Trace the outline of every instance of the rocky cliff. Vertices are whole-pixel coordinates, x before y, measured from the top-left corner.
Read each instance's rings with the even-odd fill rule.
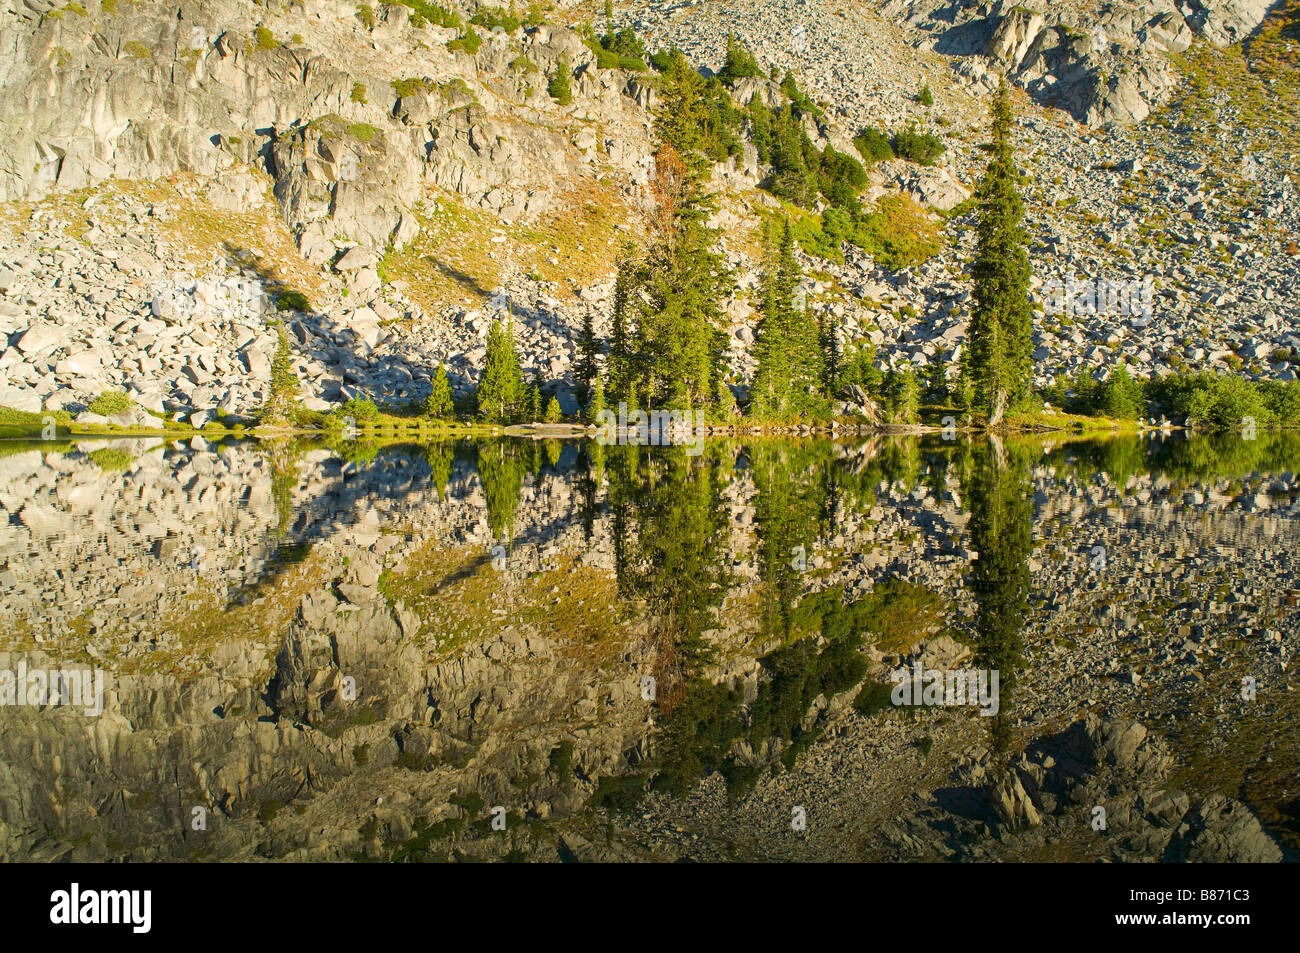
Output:
[[[455,46],[459,35],[404,5],[339,3],[67,4],[6,0],[0,87],[0,406],[79,412],[102,389],[126,389],[140,408],[198,423],[255,409],[266,394],[274,319],[290,328],[306,405],[317,411],[363,393],[396,405],[421,400],[440,361],[462,395],[476,384],[491,318],[513,311],[525,371],[573,412],[577,333],[589,316],[598,335],[608,333],[614,256],[638,232],[653,144],[654,73],[599,66],[577,30],[589,15],[560,7],[548,21],[489,30],[473,52]],[[988,89],[1001,71],[1028,91],[1017,120],[1036,302],[1036,383],[1081,371],[1104,377],[1120,355],[1141,375],[1203,369],[1293,380],[1300,215],[1292,174],[1289,60],[1291,7],[1267,13],[1258,1],[1057,5],[885,3],[841,11],[825,0],[745,0],[615,9],[615,27],[633,26],[652,48],[677,45],[705,70],[718,70],[727,33],[736,33],[766,70],[791,70],[823,108],[805,124],[815,144],[850,151],[857,132],[917,125],[938,135],[946,151],[933,167],[893,158],[872,167],[866,202],[905,195],[941,239],[930,258],[894,268],[850,244],[826,257],[803,256],[807,305],[838,328],[843,347],[873,346],[878,368],[949,368],[960,358],[969,318],[970,194],[982,168]],[[726,259],[739,280],[725,307],[731,383],[741,396],[753,368],[758,225],[781,206],[759,185],[766,172],[742,129],[743,149],[713,171]],[[1138,315],[1092,303],[1080,313],[1047,313],[1046,284],[1082,277],[1099,286],[1147,282],[1152,306]],[[736,82],[732,101],[781,99],[766,77]],[[573,101],[563,106],[546,92],[562,61],[569,66]],[[917,102],[922,82],[934,90],[933,107]]]

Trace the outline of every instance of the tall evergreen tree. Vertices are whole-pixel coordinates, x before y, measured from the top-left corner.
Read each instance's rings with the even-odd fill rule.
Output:
[[[647,408],[707,407],[713,403],[720,374],[724,340],[720,305],[735,285],[722,255],[715,251],[718,231],[705,223],[712,206],[693,163],[688,163],[666,142],[656,151],[652,191],[654,202],[649,224],[650,242],[642,258],[621,268],[615,294],[614,337],[611,349],[611,390],[615,398],[634,405],[638,399]]]
[[[575,369],[575,374],[579,387],[579,401],[584,404],[588,402],[593,386],[598,374],[597,355],[598,351],[591,314],[588,310],[584,317],[583,327],[579,343],[579,359]]]
[[[769,252],[768,265],[761,282],[760,322],[755,343],[755,357],[758,363],[752,388],[751,413],[761,418],[781,418],[816,413],[825,409],[824,390],[824,363],[818,327],[795,297],[803,272],[795,255],[794,241],[790,224],[786,220],[776,247]]]
[[[271,365],[270,387],[258,416],[264,421],[276,421],[285,420],[290,417],[298,395],[298,382],[293,369],[291,348],[288,335],[281,325],[277,330],[277,346]]]
[[[986,415],[990,424],[999,424],[1007,410],[1022,404],[1029,394],[1032,369],[1032,313],[1028,295],[1030,269],[1022,223],[1023,205],[1018,191],[1019,177],[1014,161],[1011,138],[1012,116],[1007,85],[1004,78],[991,107],[991,158],[977,192],[978,211],[977,252],[972,271],[974,306],[970,323],[969,369],[975,409]]]
[[[592,424],[598,423],[600,416],[607,408],[602,377],[597,374],[590,399],[586,406],[585,417],[586,422]]]
[[[536,379],[535,379],[525,387],[523,404],[522,417],[526,422],[537,422],[541,420],[543,408],[541,391]]]
[[[838,332],[833,314],[824,311],[819,320],[819,332],[822,355],[822,367],[823,373],[822,390],[828,399],[834,398],[839,386],[841,366],[841,351]]]
[[[447,374],[443,364],[440,360],[432,385],[432,389],[425,402],[425,414],[436,419],[446,419],[453,415],[453,403],[451,390]]]
[[[890,423],[902,425],[912,425],[920,422],[920,389],[915,373],[910,369],[895,373],[891,372],[888,384],[888,392],[890,411]]]
[[[514,423],[525,409],[524,403],[525,391],[515,345],[512,320],[508,319],[504,326],[495,317],[487,337],[485,367],[476,392],[476,397],[479,416],[498,423]]]
[[[673,157],[687,166],[693,179],[701,179],[709,167],[709,158],[706,154],[709,119],[705,97],[706,81],[679,50],[673,49],[670,53],[669,65],[661,80],[661,103],[656,113],[655,130],[660,143],[672,147]]]
[[[629,331],[628,327],[630,297],[637,281],[637,266],[634,249],[630,245],[625,247],[619,258],[613,296],[613,309],[608,366],[608,376],[610,391],[622,399],[627,399],[627,391],[631,381]]]

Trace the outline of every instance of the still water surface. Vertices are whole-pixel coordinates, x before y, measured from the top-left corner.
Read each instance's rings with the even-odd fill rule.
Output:
[[[699,457],[674,449],[526,440],[390,446],[124,441],[53,445],[11,442],[0,448],[0,855],[7,859],[721,860],[726,859],[1277,859],[1300,845],[1300,720],[1292,668],[1300,587],[1300,440],[1263,435],[1256,441],[1181,436],[1065,443],[1057,439],[710,442]],[[936,704],[921,691],[928,673],[984,673],[982,704]],[[61,671],[78,673],[76,700],[38,689]],[[901,702],[892,672],[922,679]]]

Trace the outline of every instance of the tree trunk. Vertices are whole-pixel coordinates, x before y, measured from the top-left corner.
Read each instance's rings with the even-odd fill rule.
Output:
[[[989,421],[989,426],[995,426],[1000,423],[1006,409],[1007,395],[1005,389],[999,388],[995,391]]]

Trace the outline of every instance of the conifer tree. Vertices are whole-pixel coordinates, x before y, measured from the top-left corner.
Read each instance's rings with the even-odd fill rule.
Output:
[[[432,385],[432,389],[425,402],[425,415],[437,419],[446,419],[453,415],[453,403],[451,390],[447,374],[443,364],[440,360]]]
[[[970,323],[969,369],[975,410],[986,415],[991,425],[999,424],[1007,410],[1020,406],[1029,394],[1032,368],[1032,313],[1028,295],[1030,270],[1022,224],[1023,206],[1018,190],[1019,176],[1014,163],[1011,139],[1012,116],[1007,85],[1003,78],[991,109],[992,155],[978,190],[977,254],[972,269],[974,306]]]
[[[535,379],[527,386],[523,403],[523,419],[527,422],[536,422],[540,420],[542,415],[542,408],[541,391]]]
[[[515,422],[525,408],[524,401],[525,391],[516,351],[512,321],[508,319],[504,326],[495,318],[488,333],[484,371],[476,392],[476,396],[479,416],[500,423]]]
[[[597,424],[601,415],[607,408],[605,397],[603,380],[601,376],[597,374],[590,399],[587,405],[585,418],[588,423]]]
[[[556,396],[552,395],[547,403],[544,418],[544,422],[551,424],[562,422],[563,417],[562,410]]]
[[[796,292],[803,273],[795,254],[791,225],[786,221],[775,249],[770,252],[768,265],[762,280],[761,316],[754,351],[758,363],[752,388],[751,413],[761,418],[776,419],[819,412],[825,408],[824,366],[821,335],[806,310],[796,300]]]
[[[706,96],[707,82],[678,49],[671,50],[668,68],[662,75],[659,107],[656,113],[655,130],[662,147],[672,149],[672,158],[685,164],[689,171],[691,180],[697,184],[706,176],[711,160],[707,153],[709,133],[713,125]]]
[[[259,417],[264,420],[282,420],[289,417],[298,394],[298,382],[292,366],[292,352],[288,336],[281,325],[277,330],[277,347],[272,361],[270,384],[268,394],[259,413]]]
[[[724,64],[718,75],[721,80],[726,83],[733,83],[740,79],[753,76],[761,76],[762,72],[755,58],[736,37],[734,33],[729,33],[727,37],[726,50]]]
[[[630,295],[636,283],[636,266],[633,249],[629,245],[623,251],[619,259],[613,295],[613,310],[608,367],[608,375],[611,392],[616,395],[624,396],[630,383],[630,362],[628,324]]]
[[[823,374],[822,389],[827,398],[833,398],[838,390],[841,370],[841,352],[838,333],[833,315],[824,312],[820,322],[820,339],[823,358]]]
[[[949,395],[946,374],[946,367],[939,355],[935,355],[928,364],[926,370],[926,393],[931,400],[942,403],[947,400]]]
[[[720,302],[729,295],[735,283],[722,255],[715,251],[718,231],[704,224],[712,206],[693,163],[685,161],[667,142],[656,151],[652,190],[654,205],[649,224],[650,242],[642,259],[621,269],[622,287],[617,287],[611,355],[611,379],[619,381],[614,397],[632,404],[636,394],[647,408],[708,407],[714,400],[722,355]]]
[[[975,637],[975,665],[1000,672],[1000,698],[998,714],[989,720],[996,751],[1009,740],[1018,669],[1023,666],[1023,632],[1029,613],[1028,599],[1033,587],[1027,561],[1033,549],[1034,507],[1027,449],[1015,446],[1003,448],[996,435],[991,433],[987,447],[977,447],[963,468],[962,491],[970,517],[967,527],[971,548],[979,554],[971,564],[971,589],[976,598]]]
[[[736,403],[734,394],[729,384],[720,379],[717,385],[717,395],[715,403],[715,410],[717,418],[722,421],[729,421],[736,414]]]
[[[548,83],[548,93],[560,106],[569,105],[572,101],[572,95],[570,83],[570,77],[571,69],[567,57],[562,57],[557,61],[555,74]]]
[[[583,326],[579,342],[579,359],[574,371],[579,389],[579,399],[582,404],[589,400],[592,388],[598,374],[597,357],[598,352],[591,313],[587,312],[584,317]]]
[[[890,391],[891,423],[903,425],[919,424],[920,394],[918,381],[913,371],[905,370],[892,376]]]

